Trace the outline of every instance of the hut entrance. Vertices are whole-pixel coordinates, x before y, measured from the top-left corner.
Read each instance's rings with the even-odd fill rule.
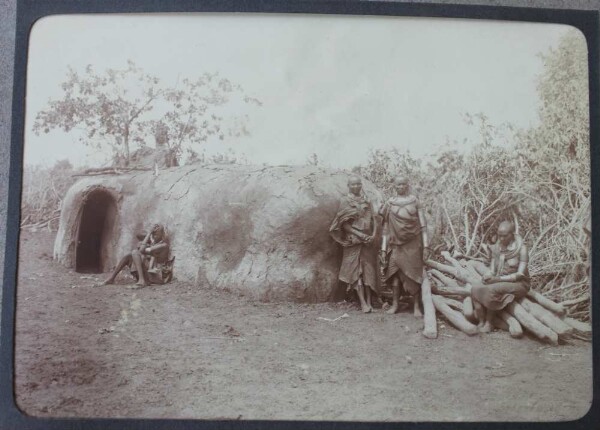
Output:
[[[112,236],[117,213],[117,207],[114,198],[107,191],[99,190],[95,190],[89,194],[83,204],[78,233],[78,239],[76,253],[76,271],[83,273],[101,273],[107,269],[111,261],[113,250],[111,244]]]

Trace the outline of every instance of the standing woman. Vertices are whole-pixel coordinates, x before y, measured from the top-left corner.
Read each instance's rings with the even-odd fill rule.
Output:
[[[338,211],[330,227],[329,231],[334,240],[343,246],[343,256],[338,279],[348,285],[348,290],[353,289],[357,291],[363,313],[368,313],[372,311],[371,300],[371,292],[377,289],[377,258],[373,243],[376,225],[371,202],[363,192],[361,178],[352,175],[348,180],[349,193],[341,199]]]
[[[409,179],[403,176],[398,176],[393,180],[396,196],[390,198],[382,207],[379,212],[383,219],[383,237],[380,255],[382,266],[382,276],[385,281],[391,283],[393,294],[392,306],[387,312],[392,314],[397,312],[399,305],[399,300],[401,287],[412,297],[414,316],[422,316],[419,304],[424,262],[429,257],[430,251],[425,219],[417,197],[409,193]]]

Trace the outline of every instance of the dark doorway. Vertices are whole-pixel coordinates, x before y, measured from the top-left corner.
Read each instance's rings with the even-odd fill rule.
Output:
[[[78,240],[76,254],[76,271],[83,273],[101,273],[107,269],[112,252],[111,240],[117,212],[116,204],[114,199],[108,192],[101,190],[97,190],[90,193],[83,204],[78,234]]]

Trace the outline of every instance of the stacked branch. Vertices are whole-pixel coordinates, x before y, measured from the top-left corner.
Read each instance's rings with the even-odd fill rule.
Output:
[[[24,169],[23,180],[21,215],[20,227],[35,230],[46,228],[52,230],[57,228],[62,204],[62,200],[67,190],[75,180],[70,177],[73,171],[72,167],[67,161],[58,162],[52,167],[28,166]]]
[[[111,175],[118,175],[126,173],[133,171],[148,171],[152,168],[140,167],[127,167],[123,168],[115,167],[104,167],[102,168],[89,168],[77,173],[71,175],[73,177],[88,176]]]
[[[527,296],[511,303],[504,309],[496,313],[493,323],[496,328],[509,332],[512,337],[519,338],[526,332],[544,342],[555,345],[571,339],[579,339],[591,341],[591,328],[590,324],[572,318],[567,311],[564,303],[557,303],[536,291],[530,290]],[[427,272],[430,277],[431,299],[436,309],[454,326],[468,335],[477,334],[478,317],[471,298],[471,289],[473,285],[483,285],[482,277],[488,270],[484,262],[474,259],[456,259],[447,252],[442,252],[445,263],[429,260],[426,263],[429,268]]]

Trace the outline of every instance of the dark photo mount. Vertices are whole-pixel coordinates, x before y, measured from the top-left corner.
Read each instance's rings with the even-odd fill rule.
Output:
[[[181,13],[202,12],[276,14],[321,14],[445,18],[465,18],[477,20],[563,24],[572,26],[580,30],[586,38],[588,49],[590,112],[590,149],[592,180],[592,224],[596,224],[600,216],[598,191],[600,166],[600,141],[598,125],[600,94],[599,81],[600,22],[598,11],[569,10],[445,4],[401,3],[370,1],[199,1],[137,0],[124,2],[99,0],[80,2],[63,0],[51,1],[24,0],[18,2],[14,81],[6,244],[3,289],[0,352],[0,428],[62,429],[67,428],[96,428],[100,429],[137,428],[169,429],[176,428],[303,428],[320,429],[350,426],[354,428],[487,428],[542,429],[593,428],[600,422],[598,365],[600,324],[598,314],[600,299],[597,294],[592,294],[593,358],[593,403],[589,412],[577,421],[555,422],[418,422],[378,422],[375,416],[372,422],[296,421],[262,421],[230,418],[221,420],[112,418],[108,419],[84,418],[40,418],[26,415],[16,406],[14,386],[15,364],[15,319],[16,309],[18,256],[20,232],[25,130],[26,84],[30,30],[37,20],[52,15],[87,14],[102,14]],[[73,253],[75,270],[82,274],[94,274],[106,272],[110,267],[109,261],[116,259],[109,242],[113,234],[112,223],[118,215],[115,198],[108,192],[98,190],[87,196],[76,235],[77,247]],[[599,255],[598,235],[592,236],[592,279],[598,279]],[[597,289],[597,281],[592,281],[592,290]]]

